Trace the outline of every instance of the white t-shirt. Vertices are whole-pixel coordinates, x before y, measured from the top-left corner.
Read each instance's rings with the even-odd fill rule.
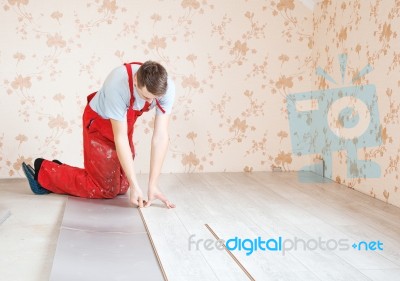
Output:
[[[89,103],[90,107],[104,119],[114,119],[120,121],[126,120],[126,114],[130,104],[130,92],[128,78],[128,74],[125,66],[123,65],[113,69],[106,79],[101,89],[100,89]],[[165,110],[165,114],[171,114],[175,95],[175,86],[173,81],[168,77],[168,87],[165,95],[159,98],[158,99],[160,106]],[[133,106],[133,110],[141,110],[145,104],[145,100],[141,98],[138,94],[136,87],[134,87],[134,96],[135,100]],[[158,107],[154,99],[150,105],[150,109],[156,107],[156,115],[164,114]],[[136,73],[140,66],[141,65],[132,64],[132,76]]]

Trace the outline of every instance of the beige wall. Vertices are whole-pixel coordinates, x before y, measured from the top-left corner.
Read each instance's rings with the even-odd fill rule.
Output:
[[[288,95],[339,87],[319,78],[314,71],[319,66],[337,80],[341,81],[337,57],[344,52],[348,55],[347,76],[351,76],[368,63],[375,69],[356,83],[375,84],[379,101],[379,110],[384,138],[381,145],[360,152],[359,158],[374,157],[382,169],[380,179],[348,180],[344,166],[345,152],[333,153],[332,178],[368,194],[400,206],[397,164],[400,155],[398,126],[399,94],[399,40],[396,33],[399,15],[392,1],[367,1],[341,1],[338,5],[325,0],[312,11],[298,1],[261,1],[240,0],[200,1],[194,0],[172,1],[161,0],[137,1],[66,1],[10,0],[4,2],[0,11],[1,20],[0,63],[1,102],[0,121],[0,177],[22,177],[21,161],[32,162],[36,157],[55,158],[73,165],[82,166],[81,116],[87,94],[98,89],[110,70],[123,62],[152,59],[164,64],[177,85],[177,97],[170,129],[171,142],[163,172],[248,171],[269,170],[275,165],[287,170],[297,170],[309,164],[319,153],[298,155],[293,153],[286,101]],[[137,155],[136,166],[139,172],[148,172],[149,163],[148,158],[153,112],[138,120],[135,137]],[[346,3],[346,10],[340,10],[342,2]]]

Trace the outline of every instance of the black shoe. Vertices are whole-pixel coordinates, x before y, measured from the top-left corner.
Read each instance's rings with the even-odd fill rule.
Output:
[[[39,171],[44,160],[43,158],[37,158],[34,162],[34,169],[35,171],[34,178],[37,182],[38,181],[38,177]]]
[[[27,165],[24,161],[22,164],[22,168],[24,173],[28,180],[28,182],[33,193],[41,195],[44,194],[48,194],[51,192],[41,186],[35,179],[35,170],[29,165]]]

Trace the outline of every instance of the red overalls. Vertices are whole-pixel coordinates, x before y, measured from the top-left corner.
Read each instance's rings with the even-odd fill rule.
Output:
[[[83,120],[84,169],[74,167],[64,164],[60,165],[51,161],[44,160],[39,171],[38,180],[39,184],[50,191],[60,194],[67,194],[80,197],[89,198],[113,198],[118,195],[126,193],[129,187],[129,184],[122,169],[117,155],[111,123],[109,119],[104,119],[91,109],[89,102],[97,92],[90,94],[87,98],[88,102],[84,111]],[[133,81],[131,64],[142,64],[134,62],[125,65],[128,75],[129,85],[131,98],[127,116],[128,129],[127,133],[133,159],[135,154],[132,138],[134,129],[134,125],[138,117],[144,112],[149,111],[150,103],[146,102],[144,106],[141,110],[133,110],[134,99],[133,88]],[[165,112],[161,107],[157,99],[156,100],[157,105],[164,114]]]

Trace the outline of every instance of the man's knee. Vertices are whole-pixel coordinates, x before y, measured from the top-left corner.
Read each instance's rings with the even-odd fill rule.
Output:
[[[104,198],[109,199],[115,198],[116,196],[120,194],[120,190],[117,186],[117,185],[112,184],[110,185],[104,186],[101,188],[101,192],[102,192]]]

